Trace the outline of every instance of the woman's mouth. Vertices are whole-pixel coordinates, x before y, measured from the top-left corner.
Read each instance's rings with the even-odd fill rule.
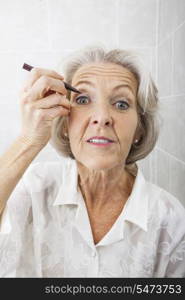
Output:
[[[106,146],[110,146],[113,142],[114,144],[114,141],[108,138],[104,137],[93,137],[89,139],[86,141],[90,144],[97,146],[101,146],[105,147]]]

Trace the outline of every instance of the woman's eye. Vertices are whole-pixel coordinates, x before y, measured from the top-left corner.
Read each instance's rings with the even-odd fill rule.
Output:
[[[75,99],[76,103],[81,104],[87,104],[89,102],[89,98],[86,96],[81,96]]]
[[[120,110],[127,110],[129,108],[129,104],[125,101],[119,100],[121,101],[117,101],[115,104],[116,108],[118,108]]]

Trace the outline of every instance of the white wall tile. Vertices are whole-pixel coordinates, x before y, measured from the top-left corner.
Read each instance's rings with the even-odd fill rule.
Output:
[[[163,124],[161,128],[161,132],[157,146],[158,146],[157,165],[157,184],[173,194],[174,195],[185,204],[185,194],[183,181],[185,177],[184,171],[185,153],[185,140],[184,136],[185,124],[185,89],[184,85],[185,79],[185,60],[184,56],[185,50],[185,25],[182,24],[185,20],[185,0],[159,0],[159,7],[158,40],[158,46],[157,50],[158,54],[158,79],[159,93],[161,97],[160,105]]]
[[[135,51],[136,51],[142,60],[147,69],[150,71],[153,78],[155,81],[156,75],[156,56],[155,47],[141,48],[134,47],[134,48],[129,47],[128,49]]]
[[[156,45],[156,18],[157,6],[156,8],[157,0],[139,0],[141,1],[133,0],[120,0],[119,19],[119,45],[122,47],[152,47]]]
[[[156,47],[152,47],[154,48],[151,48],[152,53],[151,64],[152,62],[151,67],[151,74],[157,86],[157,82],[158,62],[157,63],[158,56],[158,51],[157,53],[158,49]]]
[[[185,24],[179,28],[175,33],[174,38],[174,46],[173,44],[174,50],[174,56],[173,65],[174,63],[173,70],[173,93],[176,94],[185,94]]]
[[[163,120],[163,126],[161,129],[161,133],[159,139],[158,146],[163,149],[167,152],[176,157],[180,160],[185,162],[185,137],[184,133],[185,127],[185,96],[181,96],[177,97],[174,97],[163,99],[162,98],[160,106],[161,108],[161,113]]]
[[[184,182],[185,176],[185,164],[171,157],[170,160],[170,192],[181,201],[181,202],[185,207],[185,186]]]
[[[158,51],[158,82],[157,82],[159,90],[159,95],[162,96],[170,96],[172,92],[172,74],[173,70],[172,57],[172,39],[170,38],[168,38],[159,46]]]
[[[185,173],[185,164],[178,160],[174,157],[170,155],[166,152],[159,148],[157,148],[157,165],[156,163],[158,177],[157,175],[157,185],[159,186],[173,195],[185,206],[185,187],[184,183]]]
[[[15,92],[16,92],[19,80],[18,79],[18,60],[20,56],[21,55],[17,55],[14,53],[8,54],[10,53],[0,53],[0,83],[1,81],[0,88],[0,92],[1,96],[4,95],[6,96],[8,94],[15,94]]]
[[[156,146],[152,151],[152,152],[148,154],[145,158],[139,161],[138,160],[138,165],[141,169],[146,179],[147,180],[155,184],[156,184],[157,178],[156,160],[157,159],[156,154]]]
[[[66,48],[67,49],[79,49],[90,44],[95,44],[109,46],[116,46],[116,0],[80,0],[76,1],[72,0],[53,0],[49,2],[49,16],[50,37],[52,41],[52,48],[55,50]]]
[[[170,189],[170,177],[171,179],[170,170],[170,157],[168,153],[164,151],[163,151],[159,148],[157,148],[156,151],[156,162],[155,166],[157,175],[156,180],[156,184],[167,191],[171,190]]]
[[[0,96],[0,108],[1,106],[0,113],[0,155],[4,153],[12,143],[17,136],[19,135],[20,131],[20,121],[19,108],[17,104],[17,102],[14,97],[2,96]]]
[[[13,1],[7,0],[9,1],[1,1],[0,6],[0,37],[1,35],[0,51],[14,51],[45,49],[49,45],[48,34],[48,20],[47,7],[45,1],[32,0],[28,1],[24,1],[18,0]]]
[[[165,39],[170,36],[173,31],[184,21],[185,21],[185,1],[183,0],[159,0],[159,38],[158,42],[160,43]]]

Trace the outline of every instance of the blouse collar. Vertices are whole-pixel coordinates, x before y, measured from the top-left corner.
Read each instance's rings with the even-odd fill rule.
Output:
[[[133,223],[137,225],[144,230],[147,231],[148,207],[148,186],[146,181],[140,169],[138,169],[132,191],[124,207],[122,212],[119,217],[119,222],[126,221]],[[60,187],[56,198],[53,204],[54,206],[59,205],[75,205],[79,206],[82,198],[80,190],[78,187],[78,175],[77,164],[75,160],[71,159],[67,159],[66,167],[63,173],[62,183]]]

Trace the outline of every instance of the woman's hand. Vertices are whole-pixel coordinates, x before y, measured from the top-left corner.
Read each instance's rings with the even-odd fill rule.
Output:
[[[21,113],[21,136],[23,140],[27,143],[43,148],[48,142],[51,136],[52,123],[55,118],[59,116],[67,116],[70,111],[70,103],[66,97],[67,91],[62,80],[64,79],[61,75],[54,71],[45,69],[37,68],[33,68],[30,73],[30,76],[22,90],[20,95],[21,97],[20,105]]]

